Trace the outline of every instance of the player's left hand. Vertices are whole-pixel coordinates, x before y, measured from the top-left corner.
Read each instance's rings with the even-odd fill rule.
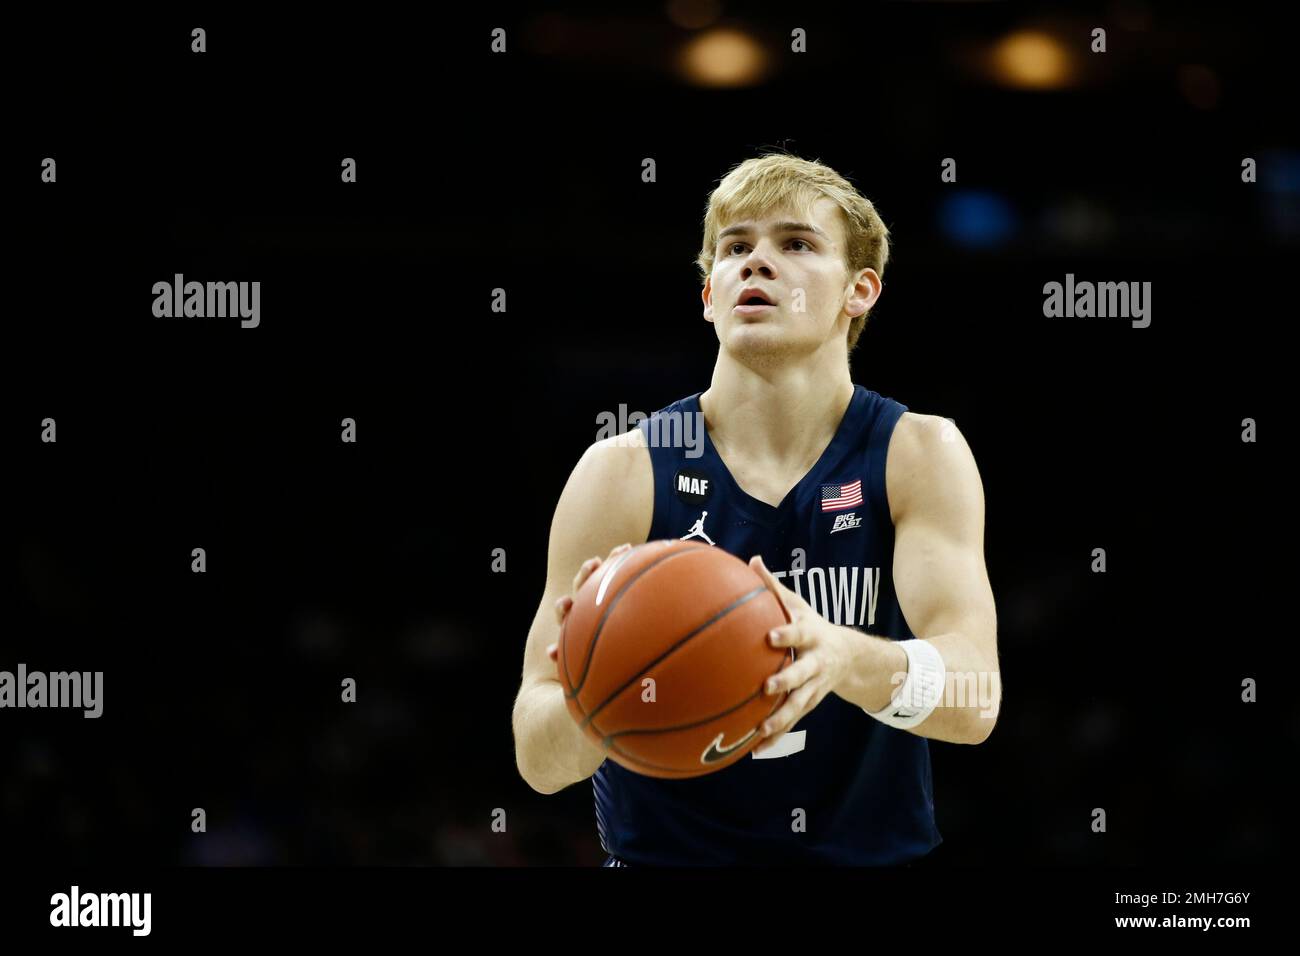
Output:
[[[759,731],[764,740],[753,752],[760,753],[774,745],[777,738],[792,729],[802,717],[813,709],[849,675],[855,657],[854,630],[831,623],[820,615],[801,597],[774,578],[759,556],[753,556],[749,563],[783,604],[792,622],[775,628],[768,641],[773,647],[795,647],[796,660],[767,681],[763,690],[771,697],[787,691],[789,695],[781,707],[761,725]]]

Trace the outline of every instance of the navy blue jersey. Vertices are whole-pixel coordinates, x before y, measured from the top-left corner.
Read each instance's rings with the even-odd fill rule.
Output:
[[[942,841],[934,820],[930,757],[926,738],[884,725],[832,692],[780,740],[774,756],[751,754],[720,771],[690,779],[660,779],[637,774],[607,759],[593,775],[598,831],[605,852],[630,865],[826,864],[896,865],[924,856]],[[849,408],[824,454],[776,508],[743,492],[723,463],[704,429],[698,393],[665,407],[638,425],[646,434],[654,472],[654,510],[649,539],[686,538],[718,546],[744,560],[758,553],[775,576],[830,621],[894,640],[913,638],[899,609],[891,581],[894,533],[885,492],[886,453],[893,429],[907,407],[856,384]]]

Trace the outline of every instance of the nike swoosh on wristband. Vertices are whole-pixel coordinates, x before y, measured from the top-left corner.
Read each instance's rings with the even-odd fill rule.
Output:
[[[705,764],[715,763],[725,758],[753,737],[758,732],[756,727],[746,735],[728,746],[720,746],[725,735],[721,733],[712,741],[701,757],[701,762]]]

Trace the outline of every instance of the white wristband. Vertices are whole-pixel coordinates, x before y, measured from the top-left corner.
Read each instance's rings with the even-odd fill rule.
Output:
[[[946,681],[946,670],[940,651],[926,640],[912,639],[896,643],[907,654],[908,668],[906,679],[887,707],[875,713],[864,711],[884,724],[904,730],[913,728],[926,720],[942,699]]]

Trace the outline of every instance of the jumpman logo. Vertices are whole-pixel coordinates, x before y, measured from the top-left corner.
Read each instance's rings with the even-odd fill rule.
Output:
[[[704,521],[708,513],[706,509],[686,534],[682,536],[680,540],[686,540],[690,538],[698,536],[704,539],[709,545],[714,546],[714,542],[703,529]]]

